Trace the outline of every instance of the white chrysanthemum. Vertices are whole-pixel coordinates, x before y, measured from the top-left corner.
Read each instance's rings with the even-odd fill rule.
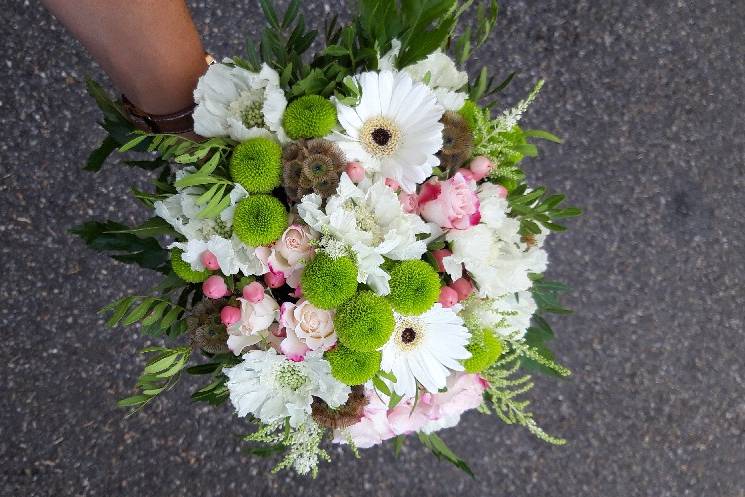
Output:
[[[415,81],[424,82],[433,90],[439,103],[447,110],[456,111],[461,109],[466,99],[466,93],[458,91],[468,83],[468,74],[464,71],[459,71],[451,58],[439,49],[422,60],[401,70],[410,75]],[[394,70],[396,61],[401,45],[400,40],[393,40],[391,50],[380,58],[379,69],[384,70]]]
[[[474,321],[473,325],[482,328],[489,328],[503,337],[518,340],[523,338],[529,328],[532,317],[537,310],[537,306],[531,292],[523,291],[524,292],[510,293],[498,298],[481,299],[475,298],[467,300],[463,309],[459,314],[468,322]]]
[[[399,395],[407,397],[415,397],[418,381],[428,392],[435,393],[446,385],[448,376],[454,371],[460,371],[464,369],[460,361],[468,358],[472,355],[465,348],[469,341],[470,335],[461,318],[450,308],[444,308],[438,303],[420,316],[403,316],[396,314],[396,326],[390,340],[382,349],[381,369],[392,373],[396,378],[396,383],[392,385],[395,392]]]
[[[293,362],[270,347],[268,351],[252,350],[243,356],[243,362],[234,367],[223,370],[228,378],[227,384],[231,401],[239,416],[244,417],[250,413],[265,423],[271,423],[288,417],[291,427],[298,427],[310,417],[313,396],[320,398],[333,408],[337,407],[345,403],[351,390],[348,386],[341,383],[332,376],[330,364],[322,358],[322,352],[309,352],[302,362]]]
[[[482,217],[481,223],[467,230],[452,230],[446,235],[453,255],[443,258],[443,265],[450,276],[454,279],[461,278],[463,266],[476,282],[481,297],[497,298],[509,293],[524,291],[532,287],[529,273],[541,273],[545,271],[548,261],[546,252],[540,248],[540,244],[529,246],[521,238],[519,231],[519,221],[508,216],[508,202],[497,195],[494,185],[484,184],[480,188],[478,193]]]
[[[442,135],[443,125],[439,122],[445,109],[439,105],[433,92],[425,85],[414,81],[408,74],[402,72],[383,71],[363,73],[355,77],[362,91],[358,106],[350,107],[337,101],[338,120],[344,129],[344,134],[336,131],[327,138],[336,142],[345,153],[348,159],[360,161],[368,171],[396,180],[404,190],[410,193],[414,192],[417,184],[422,183],[431,175],[433,167],[439,165],[439,160],[435,155],[442,146]]]
[[[283,92],[279,85],[279,74],[264,63],[258,73],[252,72],[237,66],[227,65],[233,61],[226,58],[223,64],[213,64],[199,80],[194,93],[194,98],[197,105],[193,112],[195,132],[206,137],[229,136],[234,139],[240,141],[259,136],[270,137],[276,136],[282,143],[288,140],[282,125],[282,118],[287,102]]]
[[[394,191],[383,183],[382,179],[370,184],[367,180],[356,186],[343,172],[336,194],[328,198],[322,210],[322,198],[315,194],[306,195],[297,207],[299,216],[314,230],[344,242],[355,254],[358,266],[358,281],[367,284],[381,296],[389,293],[389,275],[380,268],[384,257],[395,260],[419,259],[426,250],[427,239],[432,233],[433,228],[422,220],[418,215],[404,212]],[[418,235],[427,235],[419,240]]]

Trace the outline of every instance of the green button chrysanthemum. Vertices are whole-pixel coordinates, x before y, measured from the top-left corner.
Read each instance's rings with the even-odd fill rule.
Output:
[[[395,326],[395,320],[392,309],[387,300],[369,291],[363,291],[348,300],[338,308],[334,321],[334,326],[339,341],[347,347],[354,350],[365,352],[377,350],[388,341]]]
[[[240,240],[249,246],[256,247],[269,244],[279,239],[288,226],[287,213],[283,204],[277,199],[268,195],[259,194],[246,197],[236,205],[233,223],[233,231]]]
[[[469,373],[477,373],[483,371],[491,365],[500,357],[503,347],[502,343],[494,334],[491,330],[485,329],[472,332],[471,340],[466,348],[472,355],[472,357],[462,361],[465,371]]]
[[[378,351],[366,352],[354,351],[341,344],[337,344],[334,348],[325,353],[324,358],[330,363],[332,376],[342,383],[349,385],[359,385],[364,383],[373,377],[380,368],[382,354]]]
[[[439,276],[432,266],[422,260],[407,260],[394,265],[389,272],[391,277],[389,282],[391,291],[387,297],[394,309],[404,315],[417,315],[429,310],[439,297],[441,284]]]
[[[210,275],[209,270],[205,269],[201,271],[196,271],[191,268],[190,264],[182,259],[183,250],[176,248],[171,251],[170,256],[172,269],[178,277],[187,282],[192,283],[200,283],[207,279]]]
[[[319,138],[328,135],[336,124],[337,114],[335,106],[328,100],[318,95],[306,95],[292,102],[287,106],[283,118],[283,126],[288,136],[293,139],[310,138]]]
[[[277,143],[270,139],[260,137],[247,140],[237,145],[234,150],[230,162],[230,173],[234,181],[240,184],[250,193],[267,193],[281,184],[282,170],[282,149]]]
[[[335,308],[354,295],[357,288],[357,267],[353,260],[346,256],[333,259],[325,253],[318,253],[305,268],[301,280],[301,287],[305,298],[318,308],[325,309]]]

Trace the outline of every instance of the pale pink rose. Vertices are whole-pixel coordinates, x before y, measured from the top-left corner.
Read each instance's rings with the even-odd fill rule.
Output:
[[[436,179],[431,180],[423,184],[419,199],[419,212],[426,221],[432,222],[443,228],[466,229],[477,224],[480,220],[479,200],[475,190],[475,182],[469,182],[461,173],[456,173],[453,177],[443,182]]]
[[[391,430],[397,435],[402,435],[420,431],[432,418],[431,412],[432,394],[428,393],[421,393],[418,402],[413,399],[401,400],[394,408],[388,411],[388,420]]]
[[[465,411],[479,407],[483,400],[483,393],[488,384],[478,374],[456,373],[448,378],[446,392],[433,394],[429,407],[430,421],[423,426],[422,430],[427,433],[454,426],[459,422],[461,416]]]
[[[288,336],[293,335],[311,350],[323,349],[327,350],[335,344],[337,339],[333,324],[334,312],[317,308],[306,300],[300,300],[297,304],[287,303],[283,304],[280,320],[280,324],[285,328]]]
[[[273,246],[267,260],[271,273],[280,273],[286,278],[287,282],[291,287],[296,288],[299,283],[300,273],[306,261],[311,260],[315,252],[312,242],[318,237],[314,236],[306,225],[294,224],[285,230],[282,236]]]
[[[278,311],[279,307],[277,303],[268,293],[260,302],[253,303],[246,299],[240,297],[238,300],[241,304],[241,313],[240,320],[233,324],[227,327],[229,336],[227,344],[231,351],[236,355],[240,355],[243,349],[259,342],[261,338],[267,335],[267,331],[272,324],[278,317]]]

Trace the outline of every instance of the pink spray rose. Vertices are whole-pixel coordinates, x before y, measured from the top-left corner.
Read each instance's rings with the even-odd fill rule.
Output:
[[[240,355],[243,349],[259,342],[261,338],[267,335],[267,331],[278,316],[278,304],[271,296],[267,294],[260,301],[255,303],[243,298],[238,299],[241,305],[241,313],[240,320],[227,327],[228,337],[227,344],[231,351],[236,355]]]
[[[311,350],[323,349],[327,350],[335,344],[337,339],[333,324],[334,312],[317,308],[306,300],[300,300],[297,304],[287,303],[283,304],[280,320],[280,324],[285,328],[288,336],[294,335]]]
[[[271,273],[281,273],[286,279],[288,284],[294,288],[298,287],[301,270],[304,266],[305,261],[310,260],[313,256],[315,250],[311,243],[316,238],[311,233],[308,227],[300,224],[293,224],[287,228],[281,237],[272,248],[271,253],[268,258]]]
[[[423,184],[419,199],[419,210],[422,217],[427,221],[432,222],[443,228],[466,229],[477,224],[480,220],[479,200],[475,190],[475,182],[470,182],[460,173],[456,173],[453,177],[443,182],[436,179],[431,180]]]

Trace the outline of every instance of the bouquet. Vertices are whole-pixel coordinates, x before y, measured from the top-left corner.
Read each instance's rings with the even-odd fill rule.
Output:
[[[86,167],[97,172],[112,151],[141,153],[125,163],[153,172],[152,191],[131,190],[153,216],[134,228],[112,221],[86,223],[72,230],[93,248],[110,253],[115,260],[162,272],[162,281],[147,295],[127,295],[105,307],[109,326],[139,324],[142,333],[164,343],[142,350],[149,357],[137,385],[138,393],[118,402],[136,412],[188,374],[204,378],[191,399],[216,405],[228,402],[256,428],[245,437],[248,452],[280,456],[275,470],[286,468],[315,476],[321,460],[330,460],[324,441],[348,445],[353,454],[390,439],[397,450],[407,435],[415,435],[431,452],[470,473],[468,465],[450,450],[436,432],[458,424],[464,411],[474,409],[510,424],[520,424],[548,443],[564,443],[540,429],[522,396],[532,388],[534,370],[565,377],[570,372],[556,362],[546,343],[554,336],[545,314],[567,312],[557,301],[563,285],[545,280],[547,234],[565,229],[558,220],[580,214],[577,208],[562,206],[564,196],[526,185],[522,159],[538,154],[534,139],[561,140],[546,131],[524,129],[518,122],[541,88],[542,80],[514,107],[497,112],[495,95],[511,82],[512,74],[499,84],[484,67],[471,82],[462,67],[472,51],[487,39],[499,10],[494,0],[477,7],[473,29],[457,30],[457,21],[472,5],[454,0],[360,0],[356,16],[345,25],[335,17],[325,24],[322,50],[310,58],[305,54],[320,35],[307,29],[297,0],[280,16],[268,0],[260,1],[267,23],[259,45],[247,44],[246,54],[211,65],[195,88],[194,130],[204,141],[133,130],[119,105],[92,81],[88,87],[104,114],[102,125],[108,134]]]

